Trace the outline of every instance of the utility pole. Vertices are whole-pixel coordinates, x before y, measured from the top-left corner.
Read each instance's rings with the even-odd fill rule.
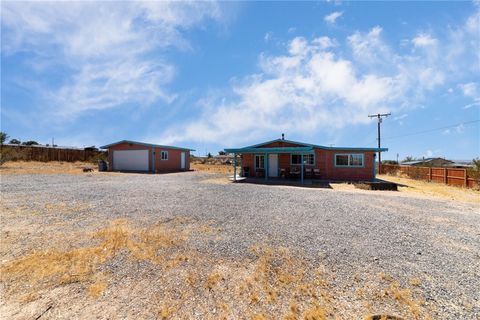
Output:
[[[380,127],[382,122],[382,118],[385,117],[389,116],[392,114],[390,113],[383,114],[377,113],[379,114],[369,115],[367,117],[374,118],[376,117],[378,120],[378,147],[380,150],[381,146],[381,132]],[[379,172],[380,174],[381,162],[381,152],[379,149],[378,154]]]

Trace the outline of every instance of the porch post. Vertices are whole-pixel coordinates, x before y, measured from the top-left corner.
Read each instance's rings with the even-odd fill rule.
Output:
[[[304,181],[304,156],[305,155],[301,154],[301,182],[303,185]]]
[[[268,153],[265,153],[264,162],[264,168],[265,180],[268,180]]]
[[[236,161],[236,153],[234,153],[234,159],[233,163],[234,167],[234,179],[232,180],[236,181],[236,166],[237,168]]]

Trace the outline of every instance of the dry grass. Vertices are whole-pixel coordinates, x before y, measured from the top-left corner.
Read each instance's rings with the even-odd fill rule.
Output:
[[[193,161],[190,165],[191,170],[206,172],[215,173],[232,174],[234,173],[233,166],[233,165],[208,164],[205,164],[194,162]],[[237,167],[237,174],[239,174],[241,169],[240,167]]]
[[[4,175],[7,174],[85,174],[82,169],[85,167],[89,167],[95,170],[97,169],[95,165],[91,163],[85,162],[64,162],[52,161],[48,162],[28,161],[9,161],[0,166],[0,174]]]
[[[377,178],[399,184],[399,191],[403,193],[428,197],[433,197],[465,202],[480,203],[480,191],[476,190],[451,186],[439,183],[435,183],[388,175],[378,175]]]
[[[357,276],[350,281],[357,286],[357,293],[363,290],[361,300],[371,307],[350,310],[339,302],[347,295],[332,284],[336,276],[323,265],[313,264],[300,252],[293,252],[286,248],[280,248],[263,245],[252,247],[247,254],[247,259],[220,260],[206,254],[198,255],[189,248],[188,240],[193,234],[207,237],[215,236],[214,227],[192,226],[189,220],[177,219],[163,223],[158,223],[147,228],[133,228],[127,220],[115,220],[108,227],[89,234],[92,244],[67,250],[52,249],[33,252],[24,256],[4,263],[1,267],[1,280],[7,289],[7,295],[15,298],[23,304],[34,303],[43,292],[57,287],[79,284],[84,287],[84,296],[94,300],[100,297],[108,304],[116,302],[108,299],[110,294],[117,296],[115,284],[120,281],[115,273],[103,271],[102,267],[116,257],[127,255],[119,269],[128,269],[131,260],[138,267],[130,271],[135,282],[142,283],[141,292],[149,292],[160,289],[159,294],[146,296],[150,305],[155,306],[157,316],[162,319],[187,318],[194,316],[205,318],[298,319],[317,320],[356,317],[362,314],[377,314],[372,312],[380,308],[372,306],[387,305],[392,312],[408,319],[424,319],[426,312],[418,293],[420,280],[411,279],[410,284],[415,288],[403,287],[390,276],[383,274],[378,277],[380,283],[362,283]],[[142,271],[138,269],[142,260],[161,269],[153,274],[151,279],[135,278],[137,274],[142,278]],[[139,295],[134,291],[129,291],[128,295]]]
[[[98,296],[106,287],[105,276],[98,273],[98,267],[113,257],[121,251],[125,251],[138,260],[147,260],[153,263],[161,263],[164,259],[160,250],[181,244],[188,236],[180,231],[168,229],[160,223],[149,229],[133,229],[128,225],[126,220],[116,220],[107,228],[98,231],[90,236],[97,241],[97,245],[72,249],[68,251],[60,251],[55,249],[33,252],[23,257],[6,263],[0,269],[2,282],[9,283],[9,293],[24,292],[29,288],[33,291],[76,282],[91,283],[89,293],[93,296]]]

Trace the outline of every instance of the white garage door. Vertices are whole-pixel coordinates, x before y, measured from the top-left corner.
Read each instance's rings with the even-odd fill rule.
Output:
[[[149,150],[115,150],[113,153],[113,169],[116,171],[149,171]]]

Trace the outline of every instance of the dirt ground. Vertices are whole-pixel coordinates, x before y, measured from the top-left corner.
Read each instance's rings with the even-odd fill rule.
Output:
[[[430,182],[388,175],[378,175],[376,178],[396,183],[399,185],[399,190],[401,193],[410,194],[416,196],[440,198],[465,202],[480,203],[480,191],[478,190],[466,188],[450,186],[445,184]]]
[[[83,168],[92,168],[94,172],[99,170],[96,164],[85,162],[62,162],[54,161],[48,162],[26,161],[16,161],[12,162],[7,162],[0,166],[0,175],[15,174],[84,174]]]
[[[233,174],[234,170],[233,169],[233,165],[208,164],[204,164],[196,162],[192,162],[190,165],[191,170],[206,172],[214,173],[218,173]],[[239,174],[241,169],[240,167],[237,167],[237,174]]]
[[[377,175],[378,179],[389,181],[399,184],[399,192],[405,195],[409,195],[423,197],[430,197],[461,201],[466,202],[480,203],[480,191],[472,189],[449,186],[444,184],[437,183],[433,183],[401,177],[388,175]],[[18,161],[16,162],[8,162],[0,166],[0,174],[4,175],[13,174],[85,174],[82,168],[93,168],[93,173],[97,172],[96,164],[81,162],[73,162],[75,163],[51,161],[53,162]],[[192,170],[201,172],[227,174],[233,174],[233,165],[204,164],[196,162],[190,164]],[[333,189],[361,192],[361,190],[355,189],[353,185],[339,183],[331,184]],[[221,177],[213,177],[211,181],[224,184],[229,182]],[[239,166],[236,172],[240,172]]]
[[[75,318],[124,319],[382,319],[376,315],[394,315],[400,317],[384,319],[480,319],[478,280],[480,248],[477,191],[428,184],[423,189],[422,182],[401,180],[400,192],[359,190],[348,184],[332,184],[332,189],[323,189],[237,184],[228,181],[226,172],[218,174],[225,167],[162,175],[93,173],[83,173],[84,163],[10,163],[0,170],[2,177],[0,247],[0,319],[71,319]]]

